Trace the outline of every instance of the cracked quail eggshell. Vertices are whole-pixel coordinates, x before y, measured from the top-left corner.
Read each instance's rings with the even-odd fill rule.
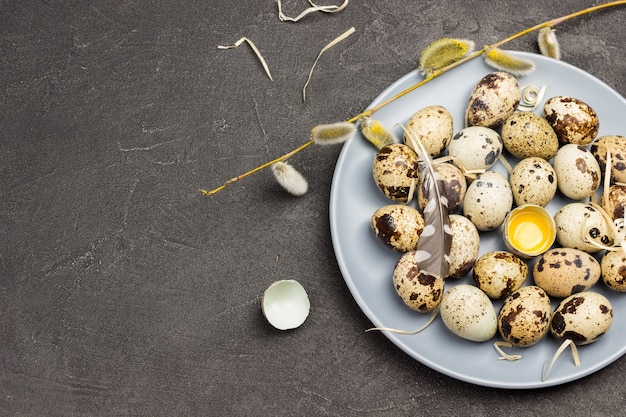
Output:
[[[280,280],[271,284],[265,291],[262,298],[261,305],[263,313],[268,322],[274,327],[280,330],[287,330],[296,328],[303,324],[309,314],[310,308],[310,302],[306,291],[300,283],[294,280]]]

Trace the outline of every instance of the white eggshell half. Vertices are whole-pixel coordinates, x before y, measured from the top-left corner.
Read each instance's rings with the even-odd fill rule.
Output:
[[[280,330],[286,330],[296,328],[303,324],[308,316],[310,309],[310,302],[307,293],[300,283],[294,280],[281,280],[273,283],[265,290],[261,304],[263,313],[270,324]]]

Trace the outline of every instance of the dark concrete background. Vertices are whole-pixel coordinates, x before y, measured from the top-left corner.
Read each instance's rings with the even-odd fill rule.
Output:
[[[309,149],[292,160],[310,181],[311,190],[303,199],[287,196],[265,171],[243,180],[209,199],[197,193],[279,155],[305,141],[312,125],[346,119],[360,112],[388,85],[415,67],[420,49],[442,36],[472,38],[480,47],[547,19],[589,6],[582,0],[470,2],[464,1],[352,1],[341,14],[313,14],[296,24],[279,21],[275,1],[41,1],[0,1],[0,227],[0,416],[87,416],[304,415],[351,416],[458,415],[620,415],[625,407],[626,363],[623,359],[583,380],[544,390],[514,391],[485,388],[450,379],[412,360],[380,334],[363,333],[370,323],[351,297],[338,269],[329,234],[328,205],[333,168],[341,147]],[[557,27],[564,60],[594,74],[626,96],[626,6],[576,19]],[[296,278],[306,287],[314,307],[305,325],[293,332],[277,332],[265,322],[258,307],[263,290],[276,279]],[[231,44],[244,35],[252,39],[266,58],[275,80],[271,83],[246,44],[237,50],[219,51],[217,45]],[[356,33],[323,55],[302,102],[301,90],[319,49],[353,25]],[[506,48],[537,52],[534,34],[510,43]],[[305,1],[285,0],[284,11],[293,17],[308,5]]]

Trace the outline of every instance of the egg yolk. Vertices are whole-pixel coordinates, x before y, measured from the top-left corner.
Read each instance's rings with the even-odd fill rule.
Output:
[[[527,211],[523,211],[512,217],[509,223],[509,237],[510,241],[515,247],[524,252],[531,253],[538,253],[544,251],[551,243],[551,228],[549,220],[537,213]]]

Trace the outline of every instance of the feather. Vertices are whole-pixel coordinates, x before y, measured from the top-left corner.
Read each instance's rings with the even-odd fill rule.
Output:
[[[415,256],[416,262],[420,271],[431,276],[447,278],[450,262],[451,231],[447,199],[443,179],[435,169],[432,160],[419,139],[408,133],[407,137],[415,149],[420,149],[419,156],[421,173],[429,201],[423,210],[425,226],[418,240]]]

